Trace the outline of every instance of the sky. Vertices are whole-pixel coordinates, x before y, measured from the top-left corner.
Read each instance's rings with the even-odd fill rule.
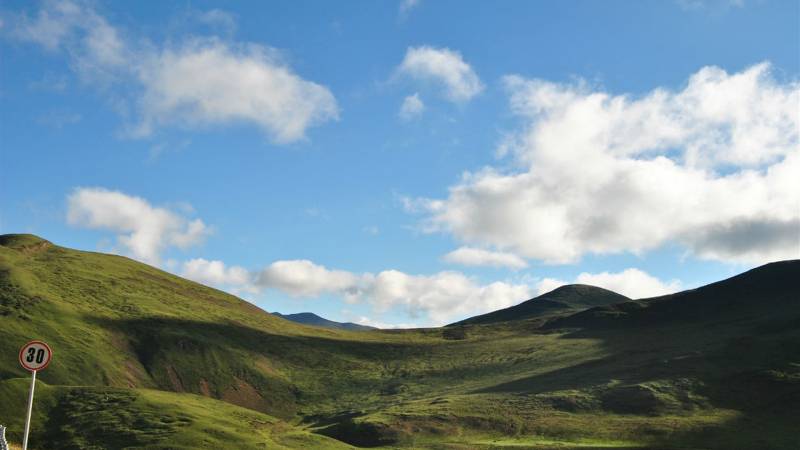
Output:
[[[159,2],[43,1],[0,1],[0,233],[33,233],[62,246],[123,255],[240,296],[268,311],[287,313],[310,311],[330,319],[384,327],[437,326],[518,303],[567,283],[595,284],[634,298],[662,295],[720,280],[769,261],[800,258],[800,3],[794,1],[740,0],[491,2],[412,0],[390,1]]]

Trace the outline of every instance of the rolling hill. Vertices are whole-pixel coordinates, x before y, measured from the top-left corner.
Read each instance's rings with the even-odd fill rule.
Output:
[[[537,312],[539,298],[522,304],[523,312],[438,329],[353,331],[302,325],[277,317],[235,297],[123,257],[68,249],[31,235],[0,235],[0,418],[12,442],[20,442],[27,374],[16,361],[18,348],[32,337],[47,341],[55,349],[52,365],[40,373],[31,448],[219,448],[221,442],[232,448],[346,448],[359,447],[465,449],[625,448],[658,449],[800,449],[796,419],[800,414],[800,298],[797,285],[800,260],[770,264],[702,288],[653,299],[631,300],[597,288],[572,286],[543,300],[566,304],[555,314]]]
[[[614,304],[631,300],[624,296],[602,288],[586,285],[574,284],[560,287],[554,290],[514,306],[466,319],[450,325],[483,324],[525,319],[549,317],[558,314],[582,311],[594,307]]]
[[[373,327],[367,326],[349,322],[338,322],[329,320],[310,312],[297,313],[293,314],[281,314],[277,312],[273,312],[272,314],[287,320],[297,323],[328,328],[351,330],[373,330],[377,328]]]

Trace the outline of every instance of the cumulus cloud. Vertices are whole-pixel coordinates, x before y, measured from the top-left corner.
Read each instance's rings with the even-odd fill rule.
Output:
[[[140,137],[150,135],[159,128],[168,126],[201,127],[242,123],[255,125],[276,143],[288,143],[303,139],[308,128],[338,118],[338,108],[335,98],[328,88],[298,76],[281,58],[279,52],[263,45],[231,42],[213,37],[189,37],[170,44],[140,44],[136,39],[125,39],[117,28],[86,4],[72,1],[50,1],[45,3],[35,17],[21,16],[13,33],[17,38],[37,43],[52,51],[63,51],[68,57],[73,68],[83,78],[92,82],[103,81],[105,90],[119,110],[134,109],[137,123],[131,127],[131,134]],[[222,11],[213,10],[199,16],[208,23],[221,23],[231,30],[232,16]]]
[[[568,284],[584,284],[602,287],[634,299],[651,297],[673,293],[681,289],[681,281],[675,280],[665,282],[636,268],[629,268],[620,272],[612,273],[607,272],[597,273],[589,273],[585,272],[578,275],[574,281],[570,283],[561,280],[550,278],[546,278],[540,281],[537,286],[539,295],[549,292],[558,287]]]
[[[227,266],[221,261],[211,261],[200,258],[184,262],[180,274],[185,277],[201,283],[227,290],[235,294],[242,292],[256,294],[268,289],[276,290],[295,298],[315,298],[325,295],[336,296],[351,304],[362,303],[368,304],[376,313],[384,313],[397,308],[416,321],[423,320],[436,325],[448,323],[456,319],[504,308],[528,299],[534,291],[529,285],[500,282],[481,284],[474,279],[459,272],[445,271],[429,275],[413,275],[395,270],[387,270],[376,273],[355,273],[348,271],[331,269],[308,260],[286,260],[276,261],[260,270],[250,271],[238,266]],[[361,317],[354,320],[358,323],[387,328],[396,327]],[[415,327],[411,322],[396,326],[404,328]]]
[[[139,77],[145,89],[140,101],[142,122],[137,131],[148,136],[156,126],[174,124],[195,126],[244,122],[254,123],[281,144],[302,139],[308,126],[337,118],[338,111],[335,99],[327,88],[299,77],[277,59],[269,49],[256,45],[235,47],[215,39],[192,40],[178,49],[165,49],[142,67]]]
[[[170,247],[185,249],[201,242],[211,233],[211,229],[200,219],[190,220],[177,212],[161,207],[154,207],[144,199],[119,192],[96,187],[75,189],[67,198],[67,220],[70,225],[94,229],[107,230],[117,233],[117,240],[133,257],[149,264],[159,265],[161,252]]]
[[[348,292],[358,285],[359,277],[347,271],[331,270],[307,260],[287,260],[274,262],[259,273],[256,281],[259,286],[264,287],[278,289],[294,297],[316,297],[323,294]]]
[[[410,209],[420,209],[429,213],[423,228],[451,233],[464,242],[503,249],[525,257],[556,263],[576,262],[583,254],[640,253],[677,241],[696,257],[732,262],[757,263],[800,256],[800,191],[796,175],[800,172],[799,115],[800,85],[797,81],[779,82],[771,75],[769,64],[759,64],[732,75],[717,67],[706,67],[696,72],[680,90],[656,89],[642,96],[614,95],[589,88],[584,82],[573,85],[510,76],[504,81],[511,95],[511,108],[527,124],[501,147],[517,161],[518,170],[509,171],[487,168],[465,175],[444,200],[418,199],[406,202]]]
[[[485,88],[472,67],[464,61],[460,53],[446,48],[436,48],[425,46],[408,48],[405,57],[398,69],[398,73],[422,81],[434,82],[444,87],[447,99],[454,102],[460,103],[470,100]]]
[[[252,293],[256,290],[252,283],[253,281],[251,273],[245,268],[238,266],[227,267],[222,261],[214,260],[208,260],[201,258],[197,258],[184,262],[182,267],[181,276],[203,284],[209,285],[221,288],[231,287],[235,290],[244,290]]]
[[[418,93],[405,97],[400,109],[399,114],[400,117],[405,120],[410,120],[421,115],[425,108],[425,106],[423,102],[420,98]]]
[[[307,260],[276,261],[256,275],[255,284],[262,288],[276,289],[295,297],[315,297],[325,294],[337,295],[351,303],[368,302],[376,311],[383,312],[396,307],[404,310],[409,317],[418,318],[425,316],[436,324],[442,324],[455,317],[477,314],[509,306],[529,298],[531,290],[528,286],[497,282],[482,286],[473,279],[458,272],[447,271],[431,275],[411,275],[395,270],[387,270],[376,274],[368,273],[356,274],[348,271],[332,270]]]
[[[512,269],[521,269],[528,266],[527,262],[519,256],[511,253],[492,251],[469,247],[461,247],[445,255],[443,258],[447,262],[469,266],[483,266],[506,267]]]

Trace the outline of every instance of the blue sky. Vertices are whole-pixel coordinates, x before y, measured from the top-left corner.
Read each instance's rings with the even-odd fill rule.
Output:
[[[272,312],[312,311],[331,319],[383,325],[437,325],[513,304],[568,282],[598,284],[633,297],[651,296],[715,281],[768,261],[800,257],[799,143],[800,5],[793,1],[666,1],[472,2],[407,0],[400,2],[153,2],[5,1],[0,6],[0,233],[32,232],[63,246],[123,254],[239,295]]]

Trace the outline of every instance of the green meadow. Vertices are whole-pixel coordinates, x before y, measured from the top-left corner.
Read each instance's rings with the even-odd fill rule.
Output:
[[[39,374],[30,447],[36,449],[208,448],[275,449],[417,448],[426,449],[800,449],[800,298],[798,261],[777,262],[713,285],[661,298],[631,301],[604,294],[608,301],[587,302],[598,290],[561,291],[559,308],[530,308],[442,328],[407,330],[352,331],[304,326],[273,316],[238,298],[123,257],[68,249],[31,235],[0,235],[0,424],[7,425],[11,444],[21,443],[29,376],[17,363],[18,348],[33,338],[47,341],[55,351],[52,364]]]

